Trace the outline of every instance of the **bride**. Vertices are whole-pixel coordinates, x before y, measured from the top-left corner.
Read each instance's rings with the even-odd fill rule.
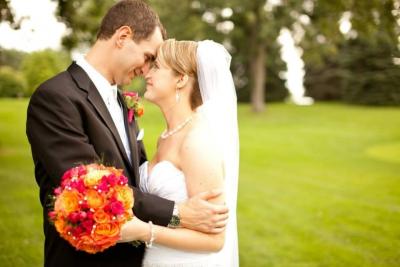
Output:
[[[226,202],[230,212],[226,228],[215,234],[206,234],[179,227],[173,229],[159,226],[144,222],[136,218],[125,224],[121,232],[121,242],[140,240],[146,242],[147,246],[143,266],[171,267],[176,266],[238,266],[238,244],[236,218],[239,154],[236,95],[231,73],[229,69],[231,57],[222,45],[211,41],[177,41],[170,38],[159,47],[157,59],[146,77],[147,87],[145,98],[158,106],[164,115],[167,127],[158,140],[157,151],[153,159],[140,167],[140,187],[142,191],[157,195],[177,202],[181,202],[200,192],[215,189],[223,189],[224,194],[214,201],[218,203]]]

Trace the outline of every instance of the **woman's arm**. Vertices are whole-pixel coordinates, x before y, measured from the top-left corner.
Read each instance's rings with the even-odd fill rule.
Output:
[[[217,144],[214,144],[207,131],[200,126],[190,132],[184,141],[180,150],[180,161],[182,170],[185,174],[188,196],[190,197],[204,191],[223,188],[223,168],[221,156],[217,148]],[[216,251],[222,249],[224,242],[224,231],[219,234],[206,234],[182,228],[180,229],[171,229],[155,226],[155,242],[167,246],[185,250]],[[224,194],[211,201],[217,204],[223,204],[225,200]]]
[[[218,234],[206,234],[188,229],[183,228],[173,229],[156,225],[152,225],[155,235],[155,243],[170,247],[175,249],[196,251],[215,252],[222,249],[224,242],[224,233]],[[121,230],[119,242],[128,242],[136,240],[147,242],[151,239],[151,235],[150,224],[142,221],[136,217],[135,218],[124,224]]]

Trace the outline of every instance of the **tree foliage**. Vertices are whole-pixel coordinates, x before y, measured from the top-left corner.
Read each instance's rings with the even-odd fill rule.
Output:
[[[351,79],[359,76],[359,72],[377,75],[374,81],[365,82],[368,88],[383,81],[390,87],[396,87],[395,79],[398,67],[393,64],[393,59],[398,54],[400,7],[400,0],[379,0],[359,1],[337,0],[286,0],[276,1],[254,0],[250,1],[228,0],[184,0],[180,1],[148,0],[149,4],[158,12],[171,38],[196,40],[212,39],[225,44],[233,55],[232,68],[240,100],[247,101],[251,100],[255,110],[262,110],[265,100],[283,100],[287,94],[280,73],[285,70],[285,65],[280,58],[279,47],[276,40],[282,28],[288,28],[295,35],[304,35],[297,40],[297,45],[304,50],[303,58],[306,64],[306,85],[307,93],[318,99],[335,99],[366,103],[371,101],[354,101],[362,98],[362,90],[350,97],[350,88],[365,88],[358,83],[364,79]],[[57,17],[70,28],[63,40],[63,45],[68,51],[81,45],[88,46],[94,41],[101,19],[114,0],[97,1],[91,0],[52,0],[58,2]],[[1,19],[15,23],[7,0],[0,0]],[[352,30],[346,34],[342,34],[339,29],[339,22],[347,14],[350,19]],[[375,88],[383,95],[393,95],[393,91]],[[226,23],[234,25],[233,29],[223,30]],[[228,7],[232,11],[230,16],[223,13]],[[370,64],[362,60],[368,54]],[[384,61],[385,70],[379,68]]]
[[[0,97],[21,97],[25,95],[26,87],[26,83],[24,78],[21,74],[21,73],[14,69],[8,66],[4,66],[0,67]]]
[[[70,58],[64,53],[56,51],[50,50],[42,50],[44,51],[34,52],[25,57],[22,63],[22,72],[26,78],[27,84],[27,94],[31,95],[34,91],[41,83],[60,72],[64,70],[70,62]]]

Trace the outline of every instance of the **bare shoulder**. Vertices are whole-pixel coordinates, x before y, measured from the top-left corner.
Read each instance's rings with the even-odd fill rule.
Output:
[[[207,123],[200,117],[196,117],[193,124],[191,129],[188,132],[183,140],[180,151],[181,156],[186,160],[187,160],[193,157],[193,160],[200,159],[204,156],[215,161],[219,161],[220,155],[218,143]]]

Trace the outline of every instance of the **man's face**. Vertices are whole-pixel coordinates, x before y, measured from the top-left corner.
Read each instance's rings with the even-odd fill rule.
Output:
[[[153,33],[146,39],[136,42],[131,38],[127,38],[123,40],[123,44],[119,50],[116,63],[114,67],[114,83],[120,85],[125,85],[130,84],[133,78],[138,75],[146,75],[149,69],[149,66],[155,58],[158,47],[162,44],[163,40],[162,35],[160,30],[157,26]]]

